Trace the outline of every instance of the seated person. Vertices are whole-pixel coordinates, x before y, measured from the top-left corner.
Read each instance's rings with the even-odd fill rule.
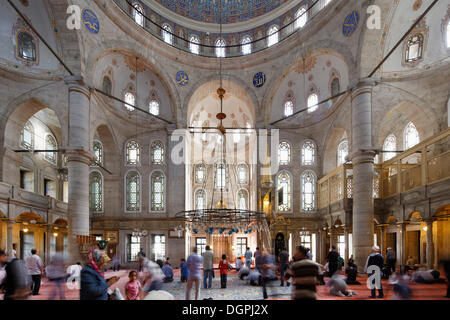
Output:
[[[415,262],[414,258],[411,257],[413,256],[408,256],[408,258],[406,264],[404,268],[404,272],[407,273],[408,273],[409,270],[414,270]]]
[[[345,268],[345,273],[347,277],[346,279],[346,283],[349,284],[360,285],[360,282],[357,281],[357,267],[352,258],[351,257],[348,261],[347,265],[348,265],[346,269]]]
[[[261,285],[261,275],[257,270],[253,271],[248,275],[247,279],[250,283],[250,285],[254,286]]]
[[[173,274],[173,269],[170,264],[166,261],[162,269],[164,276],[163,282],[167,283],[168,282],[172,282],[173,280],[174,272]]]
[[[352,291],[347,290],[347,285],[344,279],[340,277],[336,272],[330,279],[327,284],[327,286],[331,287],[330,292],[331,295],[344,297],[345,296],[350,297],[355,294],[357,293]]]
[[[318,268],[318,273],[317,278],[319,285],[325,285],[324,277],[324,273],[321,265],[319,265]]]
[[[236,271],[239,272],[243,265],[243,261],[242,261],[241,257],[238,257],[236,260]]]
[[[407,284],[409,279],[409,275],[404,275],[396,274],[394,273],[391,277],[389,281],[390,284],[393,285],[393,290],[394,294],[391,299],[394,300],[409,300],[411,297],[411,290],[408,286]]]
[[[328,261],[324,266],[324,272],[325,270],[324,274],[325,276],[330,277],[329,272],[329,266]]]
[[[249,275],[250,271],[250,270],[247,266],[243,265],[240,269],[238,273],[239,278],[242,280]]]

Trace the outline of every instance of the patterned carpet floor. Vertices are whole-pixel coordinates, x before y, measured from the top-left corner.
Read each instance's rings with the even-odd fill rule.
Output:
[[[230,272],[226,289],[220,289],[220,278],[218,270],[216,270],[212,289],[203,289],[202,283],[199,300],[210,298],[214,300],[263,300],[262,288],[250,285],[238,278],[235,271]],[[444,297],[446,293],[446,284],[411,284],[410,287],[413,294],[412,299],[417,300],[450,300]],[[362,285],[350,285],[348,289],[354,291],[358,294],[351,297],[338,297],[334,296],[329,293],[329,288],[325,286],[317,286],[318,296],[318,300],[369,300],[369,289],[365,286],[366,277],[361,277],[357,279]],[[175,270],[175,280],[171,283],[165,283],[163,289],[169,292],[178,300],[185,300],[186,283],[179,282],[179,270]],[[275,281],[268,290],[269,299],[290,299],[292,287],[281,287],[279,281]],[[129,270],[123,270],[116,272],[108,271],[105,275],[106,279],[116,275],[121,277],[119,282],[113,286],[113,289],[118,288],[124,295],[124,287],[128,279]],[[52,283],[44,279],[41,288],[40,295],[29,298],[32,300],[47,300],[49,294],[54,288]],[[384,279],[383,284],[385,295],[384,300],[391,300],[394,294],[391,285]],[[79,299],[79,294],[78,290],[70,290],[65,288],[65,300],[75,300]],[[193,297],[194,293],[193,291],[190,296]]]

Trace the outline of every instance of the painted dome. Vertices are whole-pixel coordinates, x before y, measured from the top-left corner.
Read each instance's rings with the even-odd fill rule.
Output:
[[[288,2],[288,0],[222,0],[222,13],[220,11],[220,0],[154,0],[168,9],[178,14],[194,20],[209,23],[220,23],[220,16],[222,15],[222,23],[234,23],[246,21],[265,14],[277,8],[284,3]]]

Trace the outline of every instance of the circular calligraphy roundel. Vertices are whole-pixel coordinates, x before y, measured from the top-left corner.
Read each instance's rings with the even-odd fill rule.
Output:
[[[176,83],[180,86],[186,86],[189,82],[189,78],[187,73],[183,71],[178,71],[176,75]]]
[[[357,11],[354,11],[348,15],[345,19],[343,25],[343,34],[345,37],[349,37],[357,28],[359,20],[359,15]]]
[[[84,24],[89,31],[94,34],[98,34],[100,30],[100,24],[98,19],[94,12],[92,10],[85,8],[82,12],[82,19]]]

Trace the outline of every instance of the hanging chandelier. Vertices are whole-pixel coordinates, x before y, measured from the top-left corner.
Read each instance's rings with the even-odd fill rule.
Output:
[[[234,208],[229,208],[224,199],[224,189],[222,185],[220,189],[220,199],[214,206],[214,192],[209,209],[198,209],[178,212],[175,217],[178,220],[184,220],[186,230],[194,234],[201,232],[223,236],[230,236],[234,233],[240,233],[249,234],[253,232],[269,232],[269,227],[266,219],[266,215],[264,212],[242,209],[236,209],[236,203]],[[219,57],[219,65],[220,85],[217,92],[220,102],[220,112],[215,116],[219,121],[217,128],[221,137],[220,142],[222,146],[221,151],[221,160],[223,164],[225,153],[226,131],[223,122],[227,117],[223,109],[223,100],[227,91],[223,88],[222,69],[222,57]],[[220,37],[222,37],[222,0],[220,0]],[[230,192],[234,193],[233,186]]]

